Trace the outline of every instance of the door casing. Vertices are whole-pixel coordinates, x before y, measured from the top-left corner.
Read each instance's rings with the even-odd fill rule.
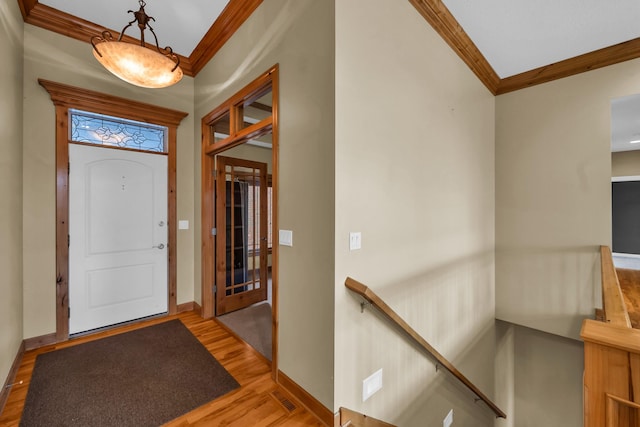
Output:
[[[56,151],[56,275],[55,279],[56,293],[56,333],[39,340],[41,345],[69,340],[69,304],[68,295],[69,285],[68,278],[69,274],[68,225],[69,216],[68,205],[69,196],[68,189],[69,157],[68,153],[69,135],[69,109],[76,109],[162,125],[168,128],[167,142],[168,146],[168,169],[167,173],[168,185],[168,296],[169,314],[177,314],[177,268],[176,253],[177,245],[176,162],[177,128],[188,113],[148,104],[42,79],[38,79],[39,84],[47,90],[55,107],[56,139],[55,143]]]
[[[270,132],[272,136],[272,228],[276,237],[278,226],[278,145],[279,95],[279,68],[276,64],[201,119],[202,144],[201,159],[201,183],[201,233],[202,249],[201,253],[202,285],[201,291],[202,313],[203,318],[212,318],[215,314],[214,300],[215,264],[215,241],[211,231],[215,228],[214,213],[215,206],[214,202],[215,184],[214,176],[215,166],[215,155],[220,154],[229,149],[242,144],[249,140]],[[272,378],[277,381],[278,375],[278,282],[279,276],[278,255],[279,249],[277,244],[273,244],[272,257]],[[262,92],[270,87],[272,94],[271,116],[247,127],[242,126],[242,118],[241,109],[244,102],[256,94]],[[211,125],[225,115],[229,115],[230,128],[228,137],[216,142]]]

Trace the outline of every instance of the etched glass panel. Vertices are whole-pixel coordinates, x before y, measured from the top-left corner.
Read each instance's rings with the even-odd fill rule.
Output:
[[[154,152],[166,152],[166,145],[167,127],[93,113],[70,109],[70,140],[77,142]]]

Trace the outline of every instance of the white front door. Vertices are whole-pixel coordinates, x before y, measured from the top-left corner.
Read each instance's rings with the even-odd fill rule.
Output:
[[[69,333],[73,334],[148,316],[166,312],[168,304],[168,278],[167,188],[167,156],[69,143],[70,172],[69,177]]]

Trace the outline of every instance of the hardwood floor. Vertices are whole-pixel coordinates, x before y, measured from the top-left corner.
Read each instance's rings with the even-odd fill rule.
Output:
[[[23,384],[13,386],[4,410],[0,417],[0,426],[18,426],[25,400],[36,357],[39,354],[132,330],[173,319],[178,317],[200,341],[241,385],[239,389],[206,404],[166,424],[171,427],[194,426],[235,426],[239,427],[252,426],[323,426],[323,423],[276,383],[271,378],[271,369],[269,363],[255,350],[229,333],[214,320],[205,320],[192,311],[176,315],[146,321],[71,340],[65,343],[51,345],[25,353],[16,377],[16,382],[23,380]]]
[[[640,329],[640,270],[625,269],[617,268],[616,271],[625,302],[631,324],[633,328]]]

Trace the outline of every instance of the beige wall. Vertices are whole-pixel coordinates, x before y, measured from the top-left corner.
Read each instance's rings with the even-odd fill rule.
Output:
[[[562,426],[581,426],[583,418],[582,383],[584,368],[583,346],[582,342],[515,325],[508,325],[514,331],[514,371],[515,375],[514,400],[514,413],[515,427]]]
[[[178,218],[193,221],[193,127],[193,79],[186,77],[177,85],[167,89],[153,90],[138,88],[120,81],[105,71],[93,57],[90,45],[29,25],[25,25],[24,80],[24,247],[24,337],[28,338],[55,332],[55,110],[47,92],[38,84],[37,79],[42,78],[183,111],[189,113],[178,129],[177,177]],[[193,229],[178,231],[178,303],[193,301]]]
[[[248,83],[278,62],[280,73],[279,197],[278,202],[279,228],[293,231],[293,247],[280,247],[278,304],[279,308],[279,369],[304,388],[328,408],[333,407],[333,263],[334,197],[333,174],[334,121],[333,1],[271,0],[263,2],[196,78],[195,119],[200,119]],[[196,195],[200,192],[200,158],[195,164]],[[196,257],[196,278],[201,276],[199,248]],[[195,144],[199,153],[200,125],[197,121]],[[200,211],[199,196],[196,205],[196,212]]]
[[[23,28],[22,18],[17,3],[13,0],[0,0],[0,14],[3,24],[0,28],[0,51],[3,59],[0,63],[0,137],[0,222],[0,270],[2,274],[0,281],[0,361],[0,386],[2,386],[16,356],[23,337],[22,302],[22,134],[22,82]]]
[[[615,152],[611,153],[611,162],[612,172],[611,170],[612,177],[635,176],[640,176],[640,151],[631,151]]]
[[[473,404],[473,399],[451,377],[436,372],[434,364],[371,311],[360,312],[359,300],[343,287],[347,275],[366,284],[387,301],[390,306],[489,395],[494,396],[495,327],[494,316],[494,97],[408,2],[362,1],[336,2],[336,239],[335,409],[342,405],[403,426],[439,425],[450,409],[454,409],[456,425],[491,426],[495,417],[485,406]],[[362,380],[382,367],[384,388],[363,404],[361,397]],[[350,231],[362,232],[362,250],[348,250]]]
[[[496,312],[498,318],[540,330],[578,339],[582,318],[593,316],[595,307],[600,305],[600,287],[598,245],[611,245],[610,188],[611,173],[610,140],[610,99],[640,92],[640,61],[634,60],[496,97]]]

